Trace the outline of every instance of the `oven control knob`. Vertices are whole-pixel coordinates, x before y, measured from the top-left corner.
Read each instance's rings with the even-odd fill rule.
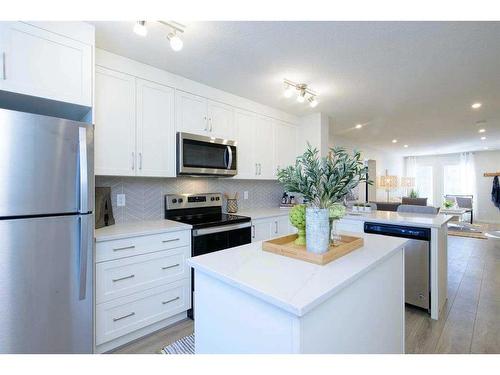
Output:
[[[173,204],[177,203],[177,199],[173,198],[175,199],[172,199],[172,203],[175,203]]]
[[[213,197],[211,197],[211,201],[214,201],[216,199]]]
[[[177,201],[180,203],[184,202],[183,201],[183,199],[181,198]]]
[[[218,201],[221,199],[218,197],[214,198]]]

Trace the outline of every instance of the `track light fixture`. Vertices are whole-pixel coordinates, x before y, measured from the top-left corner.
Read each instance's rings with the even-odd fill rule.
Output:
[[[146,36],[148,31],[145,25],[146,23],[146,21],[137,21],[135,25],[134,26],[133,31],[137,34],[141,36]]]
[[[318,104],[317,93],[310,89],[307,84],[300,83],[296,83],[287,79],[284,79],[284,96],[287,98],[291,98],[296,91],[297,95],[296,101],[300,103],[308,102],[311,108],[315,108]]]
[[[159,23],[170,28],[170,32],[167,34],[167,38],[173,51],[180,51],[183,47],[183,42],[181,38],[180,38],[178,34],[183,33],[186,26],[176,22],[172,21],[163,21],[159,20],[161,21],[156,21]],[[141,36],[146,36],[148,31],[146,27],[146,21],[137,21],[134,26],[133,31],[137,34]]]

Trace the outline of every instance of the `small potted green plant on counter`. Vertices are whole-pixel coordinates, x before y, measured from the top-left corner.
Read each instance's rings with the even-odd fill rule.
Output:
[[[328,250],[330,242],[330,209],[334,204],[342,202],[345,196],[362,181],[366,181],[367,170],[359,152],[355,150],[352,155],[342,148],[332,148],[326,157],[320,157],[317,149],[313,148],[309,145],[303,155],[297,157],[295,165],[278,170],[278,180],[286,191],[300,193],[308,203],[306,210],[306,250],[315,253],[323,253]]]
[[[454,201],[445,199],[443,203],[443,207],[447,209],[450,209],[454,207],[455,206],[455,202]]]

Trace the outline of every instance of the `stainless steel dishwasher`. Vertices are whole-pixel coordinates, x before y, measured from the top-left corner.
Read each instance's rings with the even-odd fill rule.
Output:
[[[407,238],[409,241],[405,246],[405,302],[407,303],[430,311],[430,301],[431,297],[430,288],[430,243],[431,233],[429,228],[411,227],[369,222],[365,222],[364,227],[364,232],[397,237]]]

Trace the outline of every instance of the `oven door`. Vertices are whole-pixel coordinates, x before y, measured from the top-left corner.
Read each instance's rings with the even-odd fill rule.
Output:
[[[246,244],[251,243],[251,222],[244,222],[246,223],[241,223],[208,228],[193,230],[192,247],[192,256],[196,256]]]
[[[207,175],[224,176],[229,177],[237,174],[237,153],[236,142],[223,139],[202,136],[180,132],[177,135],[177,175]]]

